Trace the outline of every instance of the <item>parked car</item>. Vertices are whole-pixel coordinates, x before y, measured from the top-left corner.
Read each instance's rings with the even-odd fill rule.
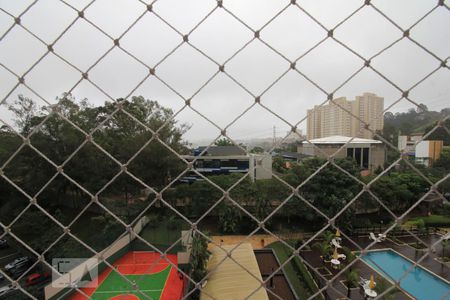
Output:
[[[20,270],[27,267],[31,265],[31,258],[27,256],[23,256],[25,257],[20,257],[11,262],[4,267],[5,271],[11,273],[16,273],[13,271],[17,270]]]
[[[12,285],[8,285],[6,286],[0,287],[0,299],[3,299],[9,296],[11,296],[12,293],[16,291],[16,290]]]
[[[26,280],[25,284],[27,287],[30,286],[50,281],[51,275],[47,272],[43,272],[41,273],[34,273],[30,275],[26,278]]]
[[[8,244],[6,240],[7,239],[0,239],[0,249],[5,248],[9,247],[8,246]]]

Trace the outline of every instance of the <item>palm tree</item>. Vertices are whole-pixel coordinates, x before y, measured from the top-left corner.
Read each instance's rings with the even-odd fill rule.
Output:
[[[265,219],[270,213],[271,209],[270,207],[271,203],[270,204],[270,199],[263,196],[256,198],[255,215],[256,218],[261,221]],[[267,225],[271,224],[270,223],[270,219],[264,223]]]
[[[199,282],[204,278],[206,274],[206,270],[207,262],[211,253],[209,252],[208,248],[208,243],[207,239],[203,236],[199,234],[195,234],[192,241],[191,255],[190,259],[190,263],[192,270],[192,277],[194,281]]]
[[[325,241],[329,244],[331,241],[335,236],[336,235],[332,232],[327,230],[322,233],[322,236],[324,240]]]
[[[225,203],[222,203],[219,207],[220,211],[219,212],[219,221],[223,232],[228,233],[235,233],[242,218],[239,208],[231,204],[229,205]]]
[[[323,260],[325,260],[331,253],[332,249],[329,243],[330,242],[324,241],[322,242],[316,242],[316,243],[312,245],[312,248],[316,250],[320,253]]]
[[[347,298],[351,299],[350,298],[351,294],[351,288],[353,288],[357,287],[358,283],[359,274],[358,273],[356,270],[352,270],[352,271],[349,270],[346,274],[347,293]]]
[[[344,246],[342,249],[343,252],[346,256],[347,264],[351,264],[356,258],[355,254],[352,253],[349,248],[348,248]],[[351,272],[353,267],[353,265],[352,264],[349,268],[350,273]]]

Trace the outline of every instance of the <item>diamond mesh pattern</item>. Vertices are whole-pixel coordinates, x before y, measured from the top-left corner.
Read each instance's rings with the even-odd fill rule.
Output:
[[[91,256],[98,255],[99,250],[92,247],[74,233],[73,228],[83,214],[94,207],[112,219],[122,229],[116,240],[128,234],[133,234],[150,249],[160,253],[162,259],[181,239],[163,251],[133,231],[133,227],[143,215],[159,203],[187,224],[197,234],[226,251],[198,228],[199,223],[221,204],[227,202],[254,221],[255,227],[231,252],[258,232],[262,231],[280,241],[294,253],[260,284],[275,299],[283,299],[266,286],[273,276],[295,258],[299,258],[325,282],[310,299],[318,299],[330,289],[342,297],[347,297],[334,286],[335,279],[357,263],[359,258],[348,264],[333,278],[325,278],[298,254],[327,230],[339,230],[336,221],[364,195],[368,195],[396,221],[383,232],[387,234],[403,223],[404,218],[434,192],[442,201],[448,201],[439,191],[438,186],[450,178],[450,173],[434,183],[393,146],[367,124],[364,130],[371,131],[376,138],[398,153],[398,158],[368,183],[363,182],[335,162],[333,155],[325,155],[329,159],[298,186],[293,186],[276,173],[272,174],[287,191],[288,196],[263,219],[258,219],[241,203],[233,198],[233,190],[248,178],[247,174],[226,188],[220,186],[193,168],[194,162],[188,160],[159,135],[164,128],[180,114],[187,111],[218,130],[218,136],[203,150],[204,154],[220,137],[225,137],[244,150],[228,131],[250,111],[257,109],[282,121],[297,134],[297,128],[308,116],[291,123],[262,98],[284,80],[289,72],[294,72],[323,94],[322,105],[332,102],[354,118],[365,122],[333,100],[336,93],[368,69],[401,95],[383,113],[388,111],[402,101],[419,108],[418,100],[411,96],[422,83],[442,70],[448,72],[447,59],[415,38],[411,30],[432,19],[435,12],[450,9],[441,0],[409,27],[400,26],[398,21],[372,0],[362,1],[355,9],[332,26],[323,22],[300,1],[290,1],[259,22],[247,22],[244,16],[225,1],[205,1],[199,18],[187,24],[180,23],[165,7],[159,8],[160,1],[131,1],[140,13],[127,18],[111,9],[100,0],[92,0],[84,6],[63,0],[53,3],[67,9],[72,16],[52,32],[54,40],[40,38],[40,28],[34,28],[23,21],[42,1],[35,0],[18,12],[12,13],[1,7],[1,13],[11,19],[11,25],[1,34],[0,43],[15,36],[19,30],[26,33],[33,44],[46,50],[20,70],[13,70],[5,60],[0,63],[2,71],[17,79],[10,87],[0,104],[21,88],[26,88],[51,109],[36,129],[28,133],[18,132],[8,120],[0,119],[3,125],[22,139],[22,143],[0,167],[0,177],[20,194],[26,204],[21,212],[11,220],[0,220],[4,233],[1,237],[8,235],[38,258],[30,270],[39,263],[52,267],[44,258],[55,244],[66,238],[72,239],[86,248]],[[60,65],[70,71],[70,84],[65,91],[69,94],[82,84],[89,83],[104,97],[114,103],[110,111],[94,128],[86,129],[70,120],[61,109],[60,103],[55,103],[33,86],[33,78],[47,59],[57,60]],[[401,214],[395,213],[382,201],[372,189],[374,183],[387,174],[400,163],[416,173],[430,185],[429,191]],[[324,212],[302,194],[302,189],[327,167],[332,167],[359,184],[361,190],[332,216]],[[155,80],[180,98],[180,109],[160,126],[152,129],[127,110],[126,101],[150,80]],[[224,126],[201,112],[194,103],[204,89],[209,88],[219,75],[227,78],[253,100]],[[427,58],[435,61],[435,68],[421,75],[419,79],[406,88],[377,66],[376,61],[399,43],[406,41],[425,52]],[[269,220],[295,199],[299,200],[318,217],[326,220],[327,225],[307,238],[297,250],[285,240],[289,237],[272,232],[265,226]],[[188,172],[192,172],[217,189],[221,196],[196,220],[187,217],[165,198],[165,193]],[[154,143],[162,145],[170,154],[184,163],[184,169],[160,189],[140,178],[130,166],[145,148]],[[364,54],[338,33],[339,29],[350,26],[353,18],[364,12],[370,13],[401,34],[384,45],[379,45],[370,51],[371,55]],[[331,42],[357,61],[358,66],[330,88],[308,72],[302,63],[326,44]],[[106,150],[107,146],[96,140],[96,135],[106,123],[125,116],[148,134],[148,139],[129,158],[116,158]],[[69,224],[64,224],[40,205],[39,198],[57,177],[61,177],[89,198]],[[120,176],[125,176],[144,190],[151,200],[133,220],[122,220],[98,196],[113,185]],[[63,161],[56,161],[50,154],[44,153],[33,142],[33,136],[45,126],[51,116],[56,116],[65,122],[80,139],[78,148],[69,150]],[[101,188],[94,190],[85,187],[70,171],[70,164],[87,146],[103,154],[106,161],[116,167],[117,172],[108,177]],[[44,161],[54,172],[54,176],[45,179],[37,190],[24,190],[8,176],[8,167],[25,148],[30,149],[37,158]],[[58,237],[45,249],[35,249],[14,233],[13,226],[32,209],[46,216],[58,230]],[[127,50],[127,37],[149,22],[164,24],[164,35],[172,40],[165,46],[166,54],[161,57],[145,57],[145,53]],[[231,52],[210,53],[202,48],[209,42],[195,38],[211,25],[214,18],[225,19],[241,30],[241,45]],[[318,34],[296,49],[286,49],[282,45],[265,34],[282,22],[287,14],[308,20]],[[61,45],[63,41],[73,39],[71,29],[78,26],[89,28],[98,39],[109,40],[110,46],[105,49],[96,48],[92,57],[82,62],[65,55],[65,48]],[[262,86],[256,86],[244,75],[234,70],[234,64],[249,59],[244,52],[251,47],[256,47],[278,65],[278,71],[266,76]],[[165,66],[178,59],[182,48],[187,49],[196,62],[201,60],[208,67],[195,85],[178,87],[183,77],[173,78],[165,74]],[[99,74],[114,67],[117,54],[135,67],[136,71],[120,93],[103,83]],[[96,12],[114,15],[121,27],[112,32],[95,18]],[[186,273],[174,265],[194,287],[183,298],[187,299],[201,288],[208,275],[198,283]],[[24,275],[15,280],[0,270],[2,275],[26,296],[36,299],[19,281]],[[362,249],[345,230],[340,230],[343,236],[363,253],[371,249],[375,242]],[[445,126],[448,115],[424,135],[424,139],[441,127],[450,135],[450,129]],[[417,259],[418,264],[431,253],[433,247],[441,242],[442,238]],[[289,134],[272,146],[271,153],[288,138]],[[264,72],[265,62],[257,62],[258,72]],[[426,244],[415,232],[407,230],[408,234]],[[140,293],[139,281],[130,284]],[[89,298],[82,290],[74,285],[73,289]],[[395,284],[378,297],[383,296],[396,287]],[[259,2],[255,2],[254,13],[258,13]],[[240,265],[243,270],[258,280],[256,276]],[[102,260],[108,266],[113,267],[107,260]],[[245,299],[252,298],[256,290]],[[142,298],[150,297],[141,292]],[[257,70],[250,69],[250,75]]]

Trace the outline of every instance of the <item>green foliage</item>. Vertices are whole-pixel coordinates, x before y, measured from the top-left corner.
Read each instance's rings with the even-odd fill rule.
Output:
[[[8,105],[8,109],[16,116],[14,121],[16,126],[21,129],[23,134],[27,135],[31,130],[30,126],[34,117],[38,114],[38,108],[36,103],[30,98],[26,97],[22,95],[18,95],[18,99],[15,100],[13,104]]]
[[[233,144],[229,139],[225,138],[221,138],[221,139],[216,140],[214,144],[217,146],[233,146]]]
[[[372,186],[372,191],[386,204],[394,211],[403,211],[409,207],[425,193],[429,187],[428,183],[419,175],[417,173],[409,172],[393,172],[388,175],[380,177]]]
[[[406,225],[415,226],[420,227],[418,226],[429,227],[442,227],[449,226],[450,224],[450,216],[446,215],[429,215],[431,216],[426,216],[414,218],[410,220],[406,223]]]
[[[192,278],[195,282],[199,282],[206,276],[207,272],[207,264],[210,254],[211,254],[207,248],[208,244],[207,239],[203,236],[197,233],[196,233],[193,238],[192,242],[192,246],[190,258],[190,263],[192,271]],[[199,292],[198,290],[193,295],[194,299],[199,299]]]
[[[302,300],[307,299],[312,295],[318,291],[317,286],[313,278],[308,270],[304,264],[299,257],[295,257],[284,265],[283,269],[287,277],[293,288],[296,295]],[[276,242],[267,246],[268,248],[272,248],[275,252],[281,264],[284,264],[289,258],[292,254],[292,252],[287,246],[280,242]],[[318,295],[317,299],[322,299],[322,297]]]
[[[343,253],[344,254],[346,255],[346,259],[348,263],[350,263],[356,259],[356,257],[354,253],[347,247],[344,246],[341,248]]]
[[[102,105],[93,107],[86,100],[76,101],[69,95],[64,95],[58,99],[58,106],[38,108],[32,99],[21,96],[7,107],[13,113],[17,131],[25,136],[33,131],[30,142],[33,146],[58,165],[64,163],[64,172],[85,189],[95,194],[120,171],[119,165],[103,153],[96,145],[100,146],[107,151],[118,161],[125,163],[153,136],[148,129],[158,130],[158,138],[180,154],[187,153],[187,148],[182,136],[186,129],[186,125],[178,125],[173,118],[174,112],[142,97],[132,97],[129,101],[119,100],[123,109],[132,115],[138,122],[132,119],[120,110],[111,116],[117,107],[117,103],[106,102]],[[185,167],[183,163],[159,142],[150,142],[127,167],[143,182],[156,189],[163,187]],[[16,156],[3,170],[10,179],[32,197],[55,175],[56,169],[29,146],[24,146]],[[128,222],[135,218],[148,205],[142,193],[143,186],[127,175],[121,175],[99,195],[99,200],[116,214]],[[51,183],[38,198],[39,205],[48,211],[57,219],[67,225],[70,221],[60,209],[85,207],[90,197],[74,184],[68,184],[68,180],[63,176],[56,176]],[[108,215],[91,218],[84,214],[78,221],[84,225],[78,233],[83,241],[97,250],[102,250],[123,232],[124,228]],[[21,218],[21,222],[17,223],[17,231],[24,234],[31,233],[38,238],[30,240],[32,247],[39,251],[44,249],[45,244],[51,240],[52,226],[45,217],[39,218],[31,214],[29,218]],[[0,215],[5,222],[24,208],[21,197],[10,184],[0,179]],[[17,149],[24,142],[9,128],[4,126],[0,128],[0,164],[4,163]],[[73,241],[62,239],[49,253],[68,253],[71,247],[76,247]],[[96,228],[95,234],[85,234],[86,228]],[[98,128],[87,140],[86,137],[94,128]],[[82,145],[75,157],[70,155]],[[81,128],[84,132],[75,128],[71,123]]]
[[[331,241],[335,236],[336,235],[332,232],[327,230],[322,233],[322,237],[324,241],[325,242],[329,244],[331,243]]]
[[[58,226],[41,211],[37,209],[29,208],[24,214],[11,228],[12,232],[16,235],[30,247],[40,253],[47,249],[62,233],[62,229]]]
[[[221,203],[220,208],[219,217],[219,221],[222,232],[227,233],[236,233],[239,225],[239,223],[242,218],[242,216],[239,208],[234,206],[233,204],[229,204]]]
[[[264,149],[262,147],[257,146],[253,147],[250,151],[250,153],[258,154],[259,153],[264,153]]]
[[[357,271],[355,270],[350,270],[352,271],[347,271],[346,274],[347,287],[350,288],[354,288],[358,287],[359,275]]]
[[[109,214],[92,217],[90,221],[90,225],[98,230],[102,237],[101,241],[98,241],[98,249],[102,249],[108,245],[109,245],[115,240],[123,233],[125,232],[125,228],[113,217]]]
[[[445,251],[446,253],[446,249],[450,244],[450,240],[448,239],[443,239],[441,243],[442,248],[442,252],[441,256],[443,259],[446,258]]]
[[[147,225],[145,225],[149,228],[157,228],[159,224],[159,220],[158,216],[154,214],[149,214],[151,215],[147,215],[148,221]]]
[[[319,252],[322,257],[323,260],[326,260],[330,258],[332,252],[332,248],[329,243],[330,242],[324,241],[320,242],[317,242],[312,245],[312,248],[317,251]]]
[[[443,150],[439,158],[439,159],[436,160],[433,165],[434,168],[441,168],[446,171],[449,172],[450,170],[450,149],[448,148],[444,149]]]
[[[305,183],[304,183],[299,191],[301,195],[328,216],[333,216],[339,211],[352,199],[360,192],[361,186],[357,181],[346,175],[340,170],[332,165],[328,164]],[[309,176],[318,170],[322,165],[326,163],[325,159],[316,158],[312,158],[303,161],[299,165],[294,167],[289,171],[296,177],[291,177],[289,183],[297,186],[309,178]],[[336,159],[336,164],[350,174],[357,178],[360,178],[359,169],[352,159]],[[337,225],[341,228],[345,229],[351,226],[351,220],[353,213],[353,208],[349,207],[340,217],[337,221]]]
[[[447,131],[442,127],[444,126],[440,126],[434,130],[426,139],[429,140],[443,140],[445,146],[450,146],[450,136]],[[433,124],[427,127],[424,131],[425,133],[429,132],[434,129],[438,122],[434,122]],[[447,127],[445,128],[450,128],[450,119],[447,119],[443,125]],[[442,112],[446,112],[446,115],[443,117],[447,116],[450,112],[450,108],[446,108],[441,111],[442,115]]]
[[[190,226],[181,220],[160,215],[153,215],[146,216],[149,217],[149,222],[142,230],[139,234],[144,240],[156,247],[162,251],[166,250],[170,247],[169,253],[175,253],[179,251],[185,251],[180,240],[182,230],[189,230]],[[148,251],[149,248],[147,244],[136,238],[132,243],[132,250],[139,250]]]
[[[395,146],[397,146],[399,134],[404,135],[409,135],[415,133],[426,133],[436,126],[436,121],[441,119],[449,114],[449,108],[444,108],[440,112],[434,111],[430,111],[427,109],[419,109],[417,110],[411,109],[403,113],[394,113],[387,112],[384,117],[384,125],[382,135],[383,137]],[[449,135],[441,128],[443,130],[437,130],[430,135],[428,139],[449,139]],[[449,143],[445,143],[446,145],[450,145]]]
[[[273,171],[275,171],[279,173],[284,173],[286,172],[285,163],[282,157],[273,157],[272,164]]]
[[[164,197],[168,202],[174,203],[178,199],[188,200],[190,204],[185,211],[185,215],[193,217],[197,217],[200,216],[208,209],[218,200],[222,197],[222,192],[213,186],[209,183],[205,181],[198,181],[188,185],[184,185],[184,184],[176,186],[177,187],[166,192]]]
[[[324,168],[303,186],[300,190],[301,195],[326,214],[331,215],[336,213],[361,190],[361,186],[354,180],[345,175],[335,167],[329,165]],[[230,196],[240,204],[245,206],[259,221],[264,219],[274,210],[273,203],[279,203],[291,195],[292,190],[276,178],[252,182],[249,178],[245,178],[231,190]],[[191,217],[198,217],[222,197],[222,192],[206,181],[199,181],[189,185],[179,185],[172,190],[167,192],[166,200],[173,202],[177,199],[189,199],[191,205],[187,208]],[[327,161],[319,158],[310,158],[296,165],[291,169],[283,171],[282,179],[294,187],[300,184]],[[291,216],[308,221],[316,221],[312,224],[320,226],[318,214],[297,197],[293,197],[277,214],[279,216],[283,215]],[[210,176],[209,179],[217,185],[224,189],[228,189],[236,183],[244,175],[236,174],[228,175]],[[359,178],[359,169],[351,159],[336,159],[337,164],[355,177]],[[352,208],[345,211],[336,222],[339,227],[345,229],[350,226],[353,216]],[[226,232],[235,232],[236,215],[230,221],[226,221]],[[222,208],[222,220],[225,214],[231,214]],[[266,224],[270,225],[271,218]]]
[[[425,228],[425,221],[422,219],[418,219],[416,222],[416,226],[417,226],[419,230],[421,230]]]
[[[179,222],[176,218],[175,216],[171,215],[168,220],[167,224],[167,228],[172,230],[178,228],[179,224]]]

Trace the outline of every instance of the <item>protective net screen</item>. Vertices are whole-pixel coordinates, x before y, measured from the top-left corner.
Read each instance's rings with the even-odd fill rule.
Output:
[[[0,298],[21,299],[450,299],[450,204],[450,77],[448,61],[450,49],[450,15],[447,1],[420,1],[154,0],[87,0],[0,1]]]

